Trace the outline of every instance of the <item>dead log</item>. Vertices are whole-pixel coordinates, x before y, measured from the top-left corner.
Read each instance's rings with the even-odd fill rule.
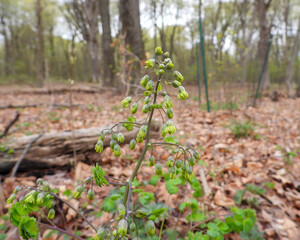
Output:
[[[110,91],[114,90],[114,88],[108,87],[101,87],[94,85],[90,85],[92,86],[82,86],[62,87],[57,87],[31,88],[24,88],[12,89],[9,91],[6,90],[0,91],[1,94],[34,94],[38,95],[49,94],[64,94],[69,92],[76,93],[83,93],[92,94],[101,92],[109,90]]]
[[[74,130],[74,138],[71,131],[51,133],[45,133],[31,146],[19,167],[19,172],[35,169],[69,166],[73,157],[73,149],[75,146],[77,161],[83,161],[89,163],[99,161],[99,154],[95,152],[94,148],[100,131],[105,128],[90,128],[86,129]],[[20,158],[25,149],[31,141],[39,135],[32,135],[14,139],[9,148],[14,148],[14,153],[5,156],[5,153],[0,153],[0,174],[8,174]],[[124,144],[129,143],[131,139],[136,137],[138,129],[137,129],[130,132],[122,131],[125,137]],[[153,137],[158,136],[159,128],[159,123],[154,123],[151,127],[153,130]],[[106,138],[104,142],[104,147],[109,147],[110,138]]]

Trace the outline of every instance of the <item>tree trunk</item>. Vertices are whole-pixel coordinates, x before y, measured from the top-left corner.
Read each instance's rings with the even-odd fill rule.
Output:
[[[260,36],[258,44],[258,54],[261,65],[262,66],[264,62],[266,52],[267,52],[268,41],[269,39],[271,27],[272,26],[267,23],[267,12],[270,6],[270,4],[272,0],[268,0],[267,4],[266,2],[265,4],[265,0],[256,0],[256,10],[258,15],[259,25],[259,36]],[[263,76],[261,86],[262,91],[270,86],[270,82],[268,66],[268,62],[267,61],[265,70]]]
[[[91,36],[92,38],[87,41],[87,46],[90,60],[91,64],[92,79],[94,83],[99,82],[100,76],[100,63],[98,57],[98,45],[97,36]]]
[[[292,54],[286,71],[285,82],[288,88],[289,93],[290,97],[292,95],[293,87],[292,79],[295,60],[298,52],[299,43],[300,39],[300,19],[299,17],[298,28],[294,44],[292,50]]]
[[[42,16],[42,12],[41,1],[43,0],[36,0],[36,8],[37,28],[37,59],[38,71],[39,87],[42,87],[44,83],[44,76],[45,72],[44,61],[44,42],[43,33]]]
[[[114,83],[114,73],[115,69],[114,54],[114,50],[111,46],[112,41],[110,24],[109,5],[109,0],[100,0],[99,3],[100,12],[102,25],[102,52],[104,73],[103,75],[106,85],[112,86]]]
[[[1,33],[3,36],[4,40],[5,52],[5,56],[4,60],[5,64],[5,75],[8,76],[12,74],[12,67],[11,58],[12,60],[11,51],[10,41],[9,39],[6,28],[6,22],[3,16],[0,16],[0,24],[2,25],[2,29]]]
[[[125,34],[126,38],[125,39],[126,45],[130,46],[132,52],[141,60],[145,59],[144,45],[142,39],[142,34],[140,22],[139,0],[120,0],[119,5],[120,18],[122,25],[122,34]]]

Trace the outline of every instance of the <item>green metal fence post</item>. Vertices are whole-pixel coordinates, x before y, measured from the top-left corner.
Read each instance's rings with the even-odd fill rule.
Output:
[[[263,78],[263,74],[264,74],[267,63],[270,50],[272,42],[273,36],[273,35],[270,31],[270,35],[268,43],[267,50],[265,56],[264,61],[259,77],[259,79],[257,87],[255,96],[253,104],[254,107],[256,105],[256,101],[259,95],[260,88],[262,79]]]
[[[199,106],[201,106],[201,81],[200,76],[199,57],[199,50],[197,42],[195,45],[196,49],[196,59],[197,69],[197,73],[198,89],[198,96]]]
[[[207,76],[206,72],[205,55],[204,44],[204,40],[202,30],[202,26],[201,17],[199,17],[199,28],[200,38],[201,54],[202,60],[203,72],[205,87],[206,97],[207,107],[207,111],[210,112],[210,106],[208,92]]]

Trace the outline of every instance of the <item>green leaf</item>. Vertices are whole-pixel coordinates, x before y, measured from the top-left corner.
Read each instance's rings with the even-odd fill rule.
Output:
[[[6,234],[0,234],[0,240],[5,240],[6,238]]]
[[[195,212],[191,214],[192,221],[197,222],[204,221],[206,219],[206,215],[199,212]]]
[[[152,199],[153,201],[155,200],[154,195],[154,193],[144,192],[140,193],[139,194],[139,199],[138,199],[141,204],[144,205],[148,205]]]
[[[179,207],[179,209],[182,213],[184,209],[190,205],[190,203],[186,202],[182,202]]]
[[[174,135],[169,135],[171,136],[167,136],[162,139],[167,143],[179,144],[178,143],[178,139],[177,141]]]
[[[230,232],[230,230],[229,226],[225,223],[221,221],[218,223],[217,222],[218,229],[224,234],[226,234]]]
[[[9,210],[10,220],[14,226],[18,227],[21,220],[23,216],[28,215],[29,213],[28,209],[22,204],[20,202],[16,202],[18,203],[13,204],[11,208]]]
[[[152,186],[156,186],[160,178],[160,176],[156,175],[152,175],[151,179],[149,180],[149,184],[154,185]]]
[[[136,179],[134,179],[133,183],[132,181],[132,186],[137,187],[141,186],[140,185],[139,181]]]
[[[234,196],[234,200],[237,205],[240,205],[242,202],[245,194],[247,190],[245,189],[243,190],[238,190]]]
[[[68,189],[64,191],[63,194],[65,196],[70,197],[72,193],[72,191]]]
[[[6,228],[5,224],[0,224],[0,231],[6,229]]]
[[[247,217],[244,221],[243,219],[243,232],[247,232],[246,233],[248,232],[253,228],[254,224],[252,220],[248,218]]]
[[[24,216],[21,220],[19,224],[19,232],[20,236],[24,238],[25,239],[31,239],[29,238],[35,239],[37,238],[39,231],[36,220],[34,217]]]
[[[169,194],[175,194],[178,192],[179,188],[176,186],[178,185],[182,182],[181,181],[178,177],[178,179],[173,179],[167,180],[165,186]]]

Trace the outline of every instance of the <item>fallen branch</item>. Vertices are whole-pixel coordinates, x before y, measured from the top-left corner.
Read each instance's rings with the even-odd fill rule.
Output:
[[[13,120],[9,122],[9,123],[5,128],[2,134],[0,134],[0,139],[4,137],[8,132],[9,130],[13,125],[19,118],[20,117],[20,113],[17,111],[15,116]]]
[[[3,106],[0,106],[0,110],[3,109],[13,109],[24,108],[39,107],[44,105],[42,102],[38,104],[34,104],[18,105],[11,105],[11,104]],[[45,105],[55,107],[58,108],[66,108],[83,107],[88,107],[82,104],[74,104],[70,105],[64,104],[45,104]]]
[[[25,156],[29,150],[32,144],[38,140],[43,134],[44,133],[40,133],[39,135],[32,139],[23,152],[21,156],[18,161],[14,167],[12,171],[11,177],[15,177],[16,174],[20,165],[22,162]]]
[[[76,155],[77,161],[80,161],[88,163],[99,162],[99,155],[94,148],[98,138],[99,132],[103,129],[107,129],[107,127],[103,128],[93,128],[74,130],[74,139],[72,131],[68,131],[52,133],[44,133],[42,137],[33,142],[31,146],[19,167],[19,171],[24,171],[36,169],[46,169],[54,167],[61,167],[70,166],[73,155],[74,145],[76,149]],[[11,145],[7,145],[6,148],[14,148],[14,153],[9,155],[7,160],[4,160],[5,153],[0,153],[0,174],[8,174],[16,164],[30,142],[34,140],[39,135],[32,135],[30,136],[26,136],[14,139]],[[130,140],[136,137],[138,129],[128,132],[124,128],[123,132],[125,139],[124,144],[128,144]],[[155,138],[159,136],[159,131],[158,124],[153,124],[154,134],[151,137]],[[110,138],[106,137],[104,143],[104,147],[110,147]]]

